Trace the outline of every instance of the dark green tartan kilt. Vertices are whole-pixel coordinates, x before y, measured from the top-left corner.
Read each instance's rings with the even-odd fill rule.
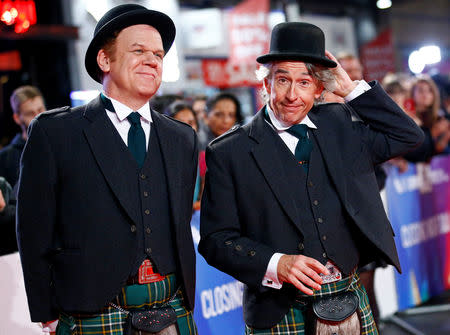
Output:
[[[353,291],[359,296],[359,309],[358,307],[362,325],[362,330],[361,335],[378,335],[378,331],[375,323],[369,303],[366,291],[360,282],[357,272],[339,281],[323,285],[320,291],[314,290],[314,296],[320,296],[340,292],[346,290]],[[300,302],[295,302],[288,312],[277,325],[269,329],[256,329],[246,326],[245,333],[247,335],[291,335],[304,334],[304,325],[306,306]],[[303,293],[299,295],[307,297]]]
[[[168,302],[175,310],[177,317],[177,323],[180,335],[197,335],[197,331],[192,311],[186,310],[182,294],[179,291],[173,300],[171,300],[178,288],[174,274],[166,276],[162,281],[146,284],[141,284],[127,286],[123,287],[121,291],[113,302],[118,305],[127,310],[143,310],[162,306]],[[103,334],[116,335],[123,335],[123,328],[127,315],[111,306],[103,308],[99,313],[93,314],[71,314],[61,313],[59,319],[58,326],[56,332],[57,335],[97,335]]]

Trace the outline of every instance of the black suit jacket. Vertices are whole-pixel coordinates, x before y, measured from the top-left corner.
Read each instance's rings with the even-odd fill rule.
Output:
[[[264,119],[262,109],[250,124],[234,130],[211,143],[206,152],[206,158],[208,169],[202,203],[200,252],[210,264],[231,275],[245,284],[244,297],[244,319],[247,324],[256,328],[269,328],[276,324],[289,309],[295,297],[295,287],[285,283],[280,291],[261,285],[270,259],[274,253],[297,254],[301,253],[299,246],[308,236],[303,235],[299,214],[301,206],[293,197],[295,185],[290,184],[283,175],[283,156],[279,153],[276,143],[280,138]],[[336,104],[318,105],[307,114],[318,128],[313,130],[325,163],[342,204],[354,224],[373,245],[372,259],[381,258],[401,270],[393,237],[393,232],[383,207],[379,194],[373,166],[405,152],[414,147],[423,140],[423,133],[415,124],[387,95],[378,84],[346,105]],[[364,122],[351,122],[350,108],[354,109]]]
[[[138,166],[106,114],[99,97],[87,105],[71,109],[67,107],[41,114],[32,122],[21,162],[17,225],[18,241],[32,321],[47,321],[58,317],[57,311],[95,312],[102,308],[118,293],[130,274],[137,248],[136,230],[131,227],[140,223],[142,219],[138,178]],[[154,124],[151,136],[158,135],[167,177],[171,213],[179,274],[179,281],[183,286],[189,308],[193,308],[194,302],[195,268],[195,256],[190,228],[192,201],[197,165],[197,144],[195,132],[189,126],[151,111]]]

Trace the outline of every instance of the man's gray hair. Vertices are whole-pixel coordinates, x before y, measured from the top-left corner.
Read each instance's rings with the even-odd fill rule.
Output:
[[[325,89],[319,98],[315,100],[315,104],[322,102],[325,91],[333,92],[336,87],[335,79],[334,75],[330,69],[317,65],[304,62],[305,65],[310,75],[317,80],[322,83]],[[271,79],[272,74],[273,62],[268,62],[270,63],[262,64],[255,72],[256,76],[259,81],[263,81],[265,79]],[[264,85],[260,93],[264,102],[267,103],[269,102],[269,96]]]

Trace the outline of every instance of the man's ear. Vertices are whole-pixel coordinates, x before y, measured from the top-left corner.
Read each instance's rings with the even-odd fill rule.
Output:
[[[271,92],[271,82],[267,76],[263,81],[264,87],[269,96],[270,96]]]
[[[104,72],[109,72],[110,70],[110,58],[107,54],[104,49],[100,49],[98,52],[97,57],[97,63],[100,69]]]
[[[13,119],[14,121],[17,125],[21,126],[21,122],[20,117],[18,113],[13,113]]]
[[[318,81],[317,84],[316,90],[314,95],[315,99],[319,99],[321,95],[323,90],[324,90],[324,86],[323,86],[322,82]]]

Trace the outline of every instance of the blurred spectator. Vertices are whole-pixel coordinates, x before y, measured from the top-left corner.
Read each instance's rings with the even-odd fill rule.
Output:
[[[198,122],[195,114],[190,104],[182,100],[178,101],[175,101],[166,108],[165,113],[169,116],[175,118],[175,119],[188,124],[196,131],[198,131]]]
[[[18,179],[20,157],[28,136],[27,133],[27,129],[33,118],[40,113],[45,111],[45,106],[43,97],[38,88],[31,86],[22,86],[14,90],[10,98],[10,102],[13,113],[13,118],[16,124],[21,128],[21,132],[16,135],[8,146],[7,146],[0,151],[0,176],[5,177],[9,184],[14,186]]]
[[[198,121],[195,113],[193,109],[190,104],[185,101],[175,101],[166,109],[165,113],[170,116],[180,121],[188,124],[198,133]],[[199,158],[197,178],[194,193],[194,198],[193,209],[196,210],[200,209],[200,202],[203,190],[204,184],[204,179],[206,171],[205,153],[204,149],[199,152]]]
[[[174,94],[164,94],[166,95],[154,96],[150,101],[150,105],[152,109],[160,113],[164,113],[164,112],[169,105],[176,101],[184,100],[182,99],[184,98],[180,95]]]
[[[17,246],[15,230],[15,199],[12,188],[8,182],[2,177],[0,177],[0,256],[14,252],[18,250]]]
[[[201,148],[204,150],[209,142],[228,131],[236,124],[240,124],[243,120],[239,101],[233,94],[224,92],[214,96],[208,100],[206,106],[207,116],[206,120],[209,128],[207,134],[206,142],[201,143]]]
[[[420,120],[420,124],[426,136],[424,143],[415,150],[405,155],[405,158],[413,162],[424,161],[429,161],[434,155],[441,154],[450,154],[449,144],[450,138],[450,121],[444,117],[444,112],[440,110],[440,96],[437,86],[431,78],[427,76],[421,76],[416,80],[411,89],[411,95],[414,102],[416,117]]]
[[[350,53],[346,52],[343,52],[338,54],[336,58],[340,64],[344,69],[352,80],[359,80],[363,79],[363,68],[358,58],[354,55]]]
[[[198,130],[197,132],[199,140],[200,144],[207,143],[207,137],[208,129],[206,117],[206,108],[207,96],[205,95],[198,95],[194,97],[192,104],[192,108],[196,115],[197,120],[198,124]]]

